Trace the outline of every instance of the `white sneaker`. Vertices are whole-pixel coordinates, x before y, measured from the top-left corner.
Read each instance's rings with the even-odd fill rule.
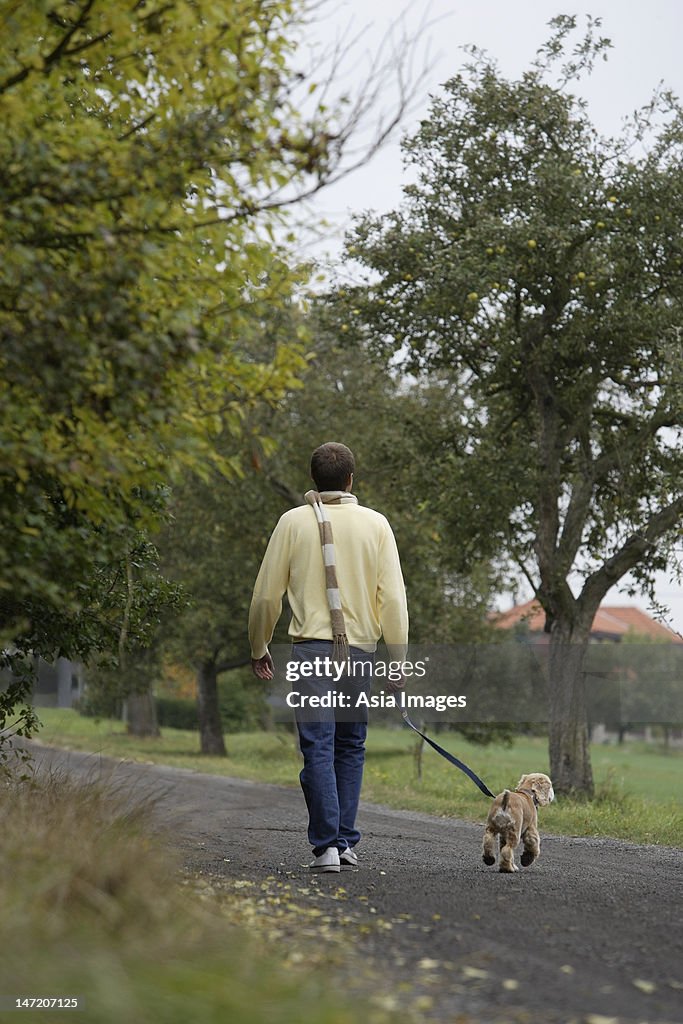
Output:
[[[348,847],[339,854],[341,870],[350,870],[358,868],[358,858],[352,847]]]
[[[309,864],[309,868],[312,872],[319,873],[340,873],[340,856],[337,847],[329,847],[318,856]]]

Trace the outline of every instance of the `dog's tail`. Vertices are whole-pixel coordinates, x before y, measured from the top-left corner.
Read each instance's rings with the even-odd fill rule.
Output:
[[[512,822],[512,817],[508,809],[510,791],[505,789],[503,793],[501,805],[494,815],[492,821],[496,828],[503,829]]]

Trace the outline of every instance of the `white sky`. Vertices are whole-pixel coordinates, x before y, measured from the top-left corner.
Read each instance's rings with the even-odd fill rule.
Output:
[[[409,39],[421,34],[413,60],[415,73],[426,66],[428,72],[416,95],[412,113],[402,127],[409,133],[428,109],[428,98],[468,60],[461,47],[471,43],[489,52],[505,75],[516,77],[529,66],[539,45],[549,37],[548,20],[558,13],[577,13],[581,25],[587,7],[578,8],[567,0],[487,0],[486,4],[440,0],[404,4],[399,0],[332,0],[323,4],[316,20],[307,31],[307,40],[329,47],[338,39],[343,43],[356,39],[342,91],[354,89],[362,79],[370,58],[393,28],[395,39],[405,34]],[[589,103],[589,110],[598,128],[606,133],[618,132],[623,118],[648,101],[660,81],[683,96],[683,61],[680,54],[683,35],[683,1],[675,0],[591,0],[590,15],[602,18],[601,34],[610,38],[613,44],[607,63],[599,62],[592,75],[578,87]],[[398,144],[399,133],[370,163],[320,196],[315,209],[332,217],[342,229],[350,213],[364,209],[387,210],[401,200],[401,185],[406,182]],[[389,83],[381,102],[389,110],[395,95]],[[330,250],[337,248],[330,236]]]
[[[413,71],[428,70],[401,130],[410,133],[428,109],[428,97],[468,59],[461,48],[472,43],[487,51],[497,61],[504,75],[515,77],[528,67],[539,45],[549,36],[548,20],[558,13],[590,15],[602,18],[601,34],[610,38],[613,44],[607,63],[599,62],[590,78],[584,80],[579,89],[598,128],[606,134],[618,132],[624,118],[649,100],[659,82],[683,97],[683,60],[680,53],[683,36],[683,0],[591,0],[589,8],[558,0],[489,0],[485,3],[432,0],[429,4],[414,1],[405,6],[398,0],[332,0],[321,7],[316,23],[307,31],[307,41],[318,40],[325,48],[360,36],[355,45],[342,88],[351,92],[361,82],[371,54],[375,53],[393,27],[395,37],[415,38],[425,24],[413,58]],[[330,222],[314,252],[319,258],[326,254],[334,265],[344,230],[349,226],[351,214],[365,210],[385,211],[400,204],[402,185],[407,182],[398,143],[401,131],[370,163],[316,197],[310,214]],[[663,573],[658,583],[658,599],[672,608],[670,624],[683,634],[683,588]],[[638,603],[647,608],[646,598],[631,599],[615,590],[605,599],[608,604]],[[396,94],[388,83],[380,101],[384,109],[391,109]]]

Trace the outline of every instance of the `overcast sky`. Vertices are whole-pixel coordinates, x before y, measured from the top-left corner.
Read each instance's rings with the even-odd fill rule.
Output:
[[[427,70],[402,129],[410,133],[428,109],[428,98],[468,60],[461,47],[472,43],[489,52],[505,75],[516,77],[526,68],[549,33],[548,20],[558,13],[585,15],[602,18],[601,33],[611,39],[613,45],[607,63],[599,62],[591,76],[577,89],[586,98],[593,121],[604,134],[618,133],[624,118],[649,100],[660,82],[683,97],[683,61],[680,54],[683,35],[683,0],[593,0],[588,7],[552,0],[487,0],[486,4],[448,0],[415,1],[405,6],[398,0],[339,0],[323,4],[317,20],[307,31],[307,39],[329,48],[337,39],[346,42],[358,37],[342,88],[352,91],[362,79],[369,60],[392,30],[395,37],[419,38],[413,57],[413,72]],[[330,222],[314,251],[321,258],[326,252],[333,264],[340,247],[340,240],[352,214],[364,210],[386,211],[400,204],[402,186],[408,180],[403,170],[398,133],[369,164],[317,197],[312,213]],[[683,589],[664,573],[659,578],[658,597],[672,609],[670,624],[683,634]],[[631,599],[614,589],[605,601],[613,604],[636,603],[648,607],[645,598]],[[381,99],[382,108],[390,111],[396,95],[388,82]]]
[[[427,110],[429,94],[438,93],[441,84],[460,69],[467,58],[461,47],[473,44],[489,52],[505,75],[516,77],[529,66],[539,46],[549,37],[548,20],[558,13],[577,14],[582,22],[587,9],[557,0],[487,0],[486,4],[445,0],[404,4],[399,0],[328,0],[307,32],[308,38],[327,46],[356,39],[342,89],[353,91],[362,79],[369,55],[377,52],[388,32],[418,39],[412,65],[415,73],[426,67],[426,76],[416,93],[413,111],[404,122],[403,130],[410,132]],[[611,39],[613,45],[607,62],[598,62],[592,75],[577,88],[587,100],[595,124],[605,133],[617,133],[624,117],[647,102],[660,81],[683,96],[683,61],[680,54],[683,35],[683,0],[592,0],[589,14],[602,19],[601,33]],[[343,225],[350,212],[366,209],[386,210],[400,202],[402,185],[405,181],[398,141],[401,132],[369,164],[321,195],[316,206]],[[392,90],[389,82],[380,103],[388,111],[392,106]]]

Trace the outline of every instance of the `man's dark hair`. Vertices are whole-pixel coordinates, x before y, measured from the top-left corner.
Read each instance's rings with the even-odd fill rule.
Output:
[[[354,456],[350,449],[344,444],[332,442],[327,442],[318,447],[313,453],[311,459],[311,476],[318,491],[344,490],[348,484],[349,478],[355,470],[355,463]]]

